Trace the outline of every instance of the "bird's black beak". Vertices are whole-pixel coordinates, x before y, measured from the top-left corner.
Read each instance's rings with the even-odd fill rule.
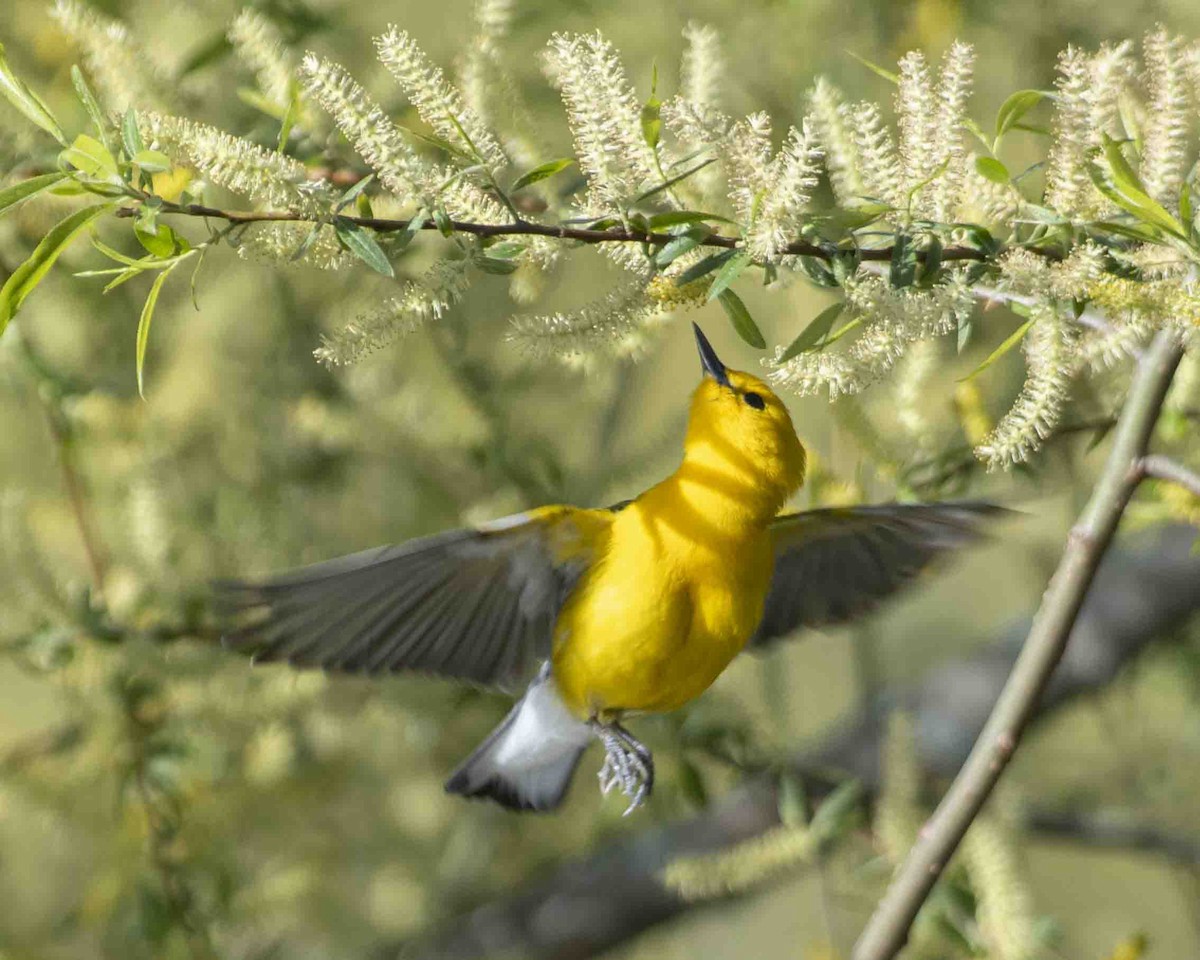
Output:
[[[717,356],[710,342],[697,324],[693,322],[693,328],[698,350],[701,360],[704,374],[711,377],[720,384],[724,386],[730,386],[725,366]]]

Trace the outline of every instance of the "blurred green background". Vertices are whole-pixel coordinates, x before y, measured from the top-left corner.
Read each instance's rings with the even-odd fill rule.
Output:
[[[143,280],[100,296],[99,283],[56,270],[0,342],[0,756],[0,957],[358,957],[429,934],[471,908],[652,823],[687,817],[740,778],[689,745],[689,731],[725,724],[767,750],[790,751],[841,723],[862,693],[864,645],[874,651],[875,684],[905,681],[983,641],[1035,604],[1098,458],[1080,446],[1047,450],[1035,475],[977,476],[941,492],[993,496],[1022,507],[1031,518],[860,628],[812,637],[736,666],[691,710],[636,725],[660,756],[661,784],[649,808],[628,819],[595,791],[593,755],[558,815],[526,818],[442,795],[441,780],[507,709],[502,699],[432,681],[329,678],[248,664],[196,638],[206,583],[215,576],[260,574],[549,502],[606,503],[630,496],[674,466],[697,363],[685,323],[669,323],[638,362],[577,372],[527,360],[504,341],[514,306],[502,280],[479,282],[452,315],[349,368],[323,369],[310,356],[320,337],[384,294],[384,282],[360,269],[332,275],[241,259],[224,249],[203,264],[195,308],[184,283],[167,289],[152,332],[146,401],[138,399],[132,358]],[[957,36],[978,48],[976,117],[986,124],[1010,91],[1050,85],[1059,49],[1142,35],[1157,22],[1200,38],[1200,7],[1192,0],[1135,3],[918,1],[518,2],[508,59],[555,158],[571,150],[556,97],[538,73],[536,55],[552,31],[603,29],[645,96],[655,62],[670,93],[688,19],[720,27],[728,60],[730,110],[769,109],[780,126],[799,117],[812,77],[823,72],[854,96],[889,99],[890,87],[847,55],[848,50],[885,65],[916,45],[938,54]],[[1090,804],[1162,824],[1200,844],[1200,627],[1144,655],[1113,684],[1043,723],[1013,769],[1010,795]],[[1200,956],[1200,871],[1161,856],[1024,836],[1018,842],[1022,884],[1047,929],[1045,956],[1102,959],[1144,932],[1151,958]],[[887,873],[835,865],[729,903],[695,911],[620,948],[623,957],[845,956]],[[885,384],[857,402],[796,401],[792,413],[819,466],[799,504],[891,498],[904,468],[961,437],[953,384],[1012,329],[1011,315],[992,310],[965,356],[946,351],[921,406],[929,421],[926,451],[896,433],[897,396]],[[112,2],[94,6],[128,23],[161,74],[169,110],[269,139],[261,118],[235,95],[253,81],[233,59],[219,54],[175,80],[238,12],[236,2]],[[393,21],[411,31],[439,63],[451,64],[469,34],[470,1],[372,3],[274,1],[257,4],[304,47],[337,57],[391,105],[399,100],[370,55],[370,39]],[[0,36],[15,67],[76,128],[83,122],[68,72],[78,57],[38,1],[7,0]],[[780,291],[747,290],[746,298],[769,342],[788,342],[825,303],[824,295],[798,283]],[[48,197],[0,222],[0,276],[19,263],[68,203]],[[561,270],[537,310],[579,303],[604,293],[617,271],[588,252]],[[0,170],[15,170],[47,148],[0,102]],[[730,365],[756,370],[758,359],[711,306],[695,316]],[[1016,352],[983,378],[989,413],[998,415],[1021,381]],[[99,256],[80,243],[63,261],[74,271],[102,266]],[[107,617],[96,623],[90,568],[98,568]],[[91,565],[79,533],[80,511],[94,541]]]

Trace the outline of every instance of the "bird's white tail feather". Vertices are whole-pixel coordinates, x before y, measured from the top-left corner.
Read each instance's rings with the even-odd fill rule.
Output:
[[[446,791],[471,797],[486,796],[512,809],[541,811],[553,809],[562,801],[583,751],[593,736],[590,728],[571,714],[562,701],[548,671],[544,669],[506,718],[452,775],[446,783]]]

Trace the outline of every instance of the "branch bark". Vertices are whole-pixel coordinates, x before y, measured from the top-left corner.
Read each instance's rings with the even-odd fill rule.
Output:
[[[573,241],[590,245],[605,243],[635,243],[661,247],[679,238],[676,234],[623,228],[597,229],[559,224],[546,224],[522,220],[503,224],[492,224],[453,220],[449,222],[454,232],[489,238],[512,236],[536,236]],[[290,211],[236,211],[195,204],[163,202],[161,213],[222,220],[233,225],[288,222],[319,223],[319,218]],[[893,248],[839,249],[797,241],[788,245],[780,253],[831,260],[835,255],[856,252],[862,261],[889,262],[893,255]],[[405,231],[410,227],[410,221],[367,217],[338,215],[340,219],[382,233]],[[941,261],[990,261],[1000,253],[989,254],[971,247],[950,247],[941,252]],[[699,242],[700,246],[734,250],[742,244],[742,238],[712,234]],[[118,208],[116,217],[136,217],[138,206]],[[429,219],[420,224],[420,229],[427,231],[440,229],[435,220]],[[1053,251],[1033,251],[1048,259],[1060,259]],[[917,259],[922,262],[928,254],[918,250]]]
[[[1007,765],[1067,645],[1068,637],[1101,561],[1135,488],[1143,477],[1142,464],[1168,388],[1183,351],[1173,333],[1160,331],[1140,363],[1115,432],[1113,445],[1101,477],[1074,528],[1016,664],[980,736],[962,768],[907,857],[855,946],[852,960],[890,960],[905,945],[910,926],[974,818],[978,815]]]
[[[1181,486],[1195,496],[1200,497],[1200,474],[1197,473],[1165,456],[1157,455],[1150,455],[1143,458],[1141,462],[1141,470],[1144,477],[1167,481]]]

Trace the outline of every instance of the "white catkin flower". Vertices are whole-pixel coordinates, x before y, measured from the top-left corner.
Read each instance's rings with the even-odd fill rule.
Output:
[[[501,44],[508,34],[513,16],[514,0],[478,0],[473,11],[477,32],[461,63],[459,70],[459,85],[465,106],[483,121],[495,121],[493,87],[499,66]]]
[[[1015,842],[1010,830],[992,815],[985,814],[976,819],[963,839],[962,856],[977,901],[976,914],[979,929],[991,960],[1032,960],[1043,953],[1038,936],[1033,901],[1023,875]]]
[[[305,166],[296,160],[205,124],[158,113],[137,113],[138,127],[144,140],[182,165],[196,168],[211,182],[273,208],[320,216],[326,212],[332,198],[327,185],[320,181],[310,181]]]
[[[757,210],[745,235],[746,249],[756,260],[777,261],[787,244],[797,238],[800,225],[812,191],[818,183],[817,175],[820,155],[807,118],[799,131],[792,127],[783,146],[764,171],[765,179],[758,194]]]
[[[507,157],[495,136],[477,114],[465,105],[459,92],[446,79],[441,69],[432,63],[413,38],[401,29],[391,25],[387,33],[377,38],[375,42],[380,60],[402,88],[424,121],[444,140],[458,144],[491,169],[501,168],[507,164]]]
[[[432,206],[438,173],[418,155],[379,106],[341,66],[310,53],[303,58],[299,72],[306,92],[317,100],[330,115],[347,140],[376,173],[385,188],[402,200],[415,200],[426,206]]]
[[[712,26],[694,21],[689,21],[682,31],[685,44],[680,67],[680,87],[682,97],[705,113],[721,110],[721,92],[724,86],[726,70],[718,30]]]
[[[958,275],[930,290],[892,288],[885,279],[873,274],[860,274],[844,284],[848,309],[866,325],[863,331],[846,350],[827,350],[805,353],[781,363],[783,348],[777,348],[775,357],[763,362],[773,370],[768,377],[774,382],[804,396],[828,390],[830,399],[859,392],[885,375],[915,342],[941,336],[957,328],[973,309],[974,299],[970,288]]]
[[[654,153],[645,142],[641,127],[641,108],[614,48],[597,32],[584,35],[555,34],[551,39],[545,61],[547,73],[560,91],[573,136],[580,168],[587,178],[589,187],[588,203],[592,208],[622,213],[648,182],[657,179]],[[663,155],[663,164],[669,166],[669,158]]]
[[[897,207],[903,206],[905,176],[894,140],[884,124],[878,106],[873,103],[864,101],[854,105],[849,115],[859,160],[859,169],[864,191],[867,196]]]
[[[1144,43],[1145,72],[1144,81],[1148,96],[1140,175],[1148,193],[1169,208],[1176,206],[1185,171],[1194,103],[1187,73],[1187,63],[1183,39],[1170,34],[1161,26],[1146,36]]]
[[[966,106],[970,95],[974,52],[970,45],[955,41],[944,58],[937,91],[938,103],[935,124],[932,134],[932,171],[944,167],[944,172],[920,192],[918,199],[919,210],[934,220],[947,221],[955,219],[962,197],[965,180],[965,167],[964,123],[966,119]],[[931,175],[928,171],[922,179]]]
[[[823,153],[825,167],[838,202],[843,205],[864,194],[864,185],[860,175],[858,150],[855,143],[849,107],[839,91],[823,77],[818,77],[808,97],[812,126]]]
[[[245,8],[230,25],[227,36],[236,55],[255,75],[261,92],[276,106],[286,108],[291,100],[295,66],[289,54],[283,37],[276,25],[252,8]]]
[[[928,178],[936,168],[935,153],[935,139],[937,135],[938,109],[932,80],[924,55],[919,51],[911,51],[899,60],[899,80],[895,97],[899,134],[899,153],[903,168],[905,185],[910,187]]]
[[[277,223],[255,224],[241,236],[237,246],[237,254],[244,259],[262,259],[293,266],[302,266],[325,270],[337,270],[346,268],[355,262],[355,258],[339,244],[335,230],[330,226],[321,226],[313,240],[308,240],[312,223]],[[305,246],[304,254],[297,259],[296,253]]]
[[[1027,368],[1027,380],[1014,404],[976,451],[976,455],[992,470],[1027,461],[1058,423],[1071,386],[1072,363],[1078,329],[1066,320],[1061,311],[1054,303],[1035,302],[1030,309],[1030,318],[1034,321],[1023,342]]]
[[[162,105],[157,78],[153,76],[147,66],[150,62],[132,38],[124,25],[97,12],[89,6],[69,0],[57,0],[51,14],[68,35],[81,49],[84,55],[84,63],[95,84],[97,94],[112,114],[123,114],[128,108],[155,109]]]
[[[1056,110],[1047,173],[1046,204],[1069,219],[1086,219],[1102,214],[1109,206],[1093,187],[1087,167],[1092,151],[1101,146],[1104,134],[1120,137],[1119,101],[1130,75],[1129,44],[1123,43],[1115,47],[1105,46],[1093,57],[1070,45],[1059,57]]]
[[[439,319],[463,297],[470,283],[469,260],[438,260],[420,279],[405,282],[401,293],[375,309],[357,317],[336,334],[326,338],[313,354],[317,359],[328,366],[351,364],[432,320]]]
[[[648,296],[644,283],[631,279],[597,300],[571,311],[540,315],[514,316],[509,339],[534,356],[572,360],[600,351],[615,355],[637,352],[646,326],[663,313],[663,305]]]
[[[759,198],[771,183],[771,117],[765,112],[757,112],[737,121],[730,130],[721,150],[722,161],[728,173],[729,198],[739,222],[744,228],[750,224]]]
[[[938,367],[939,345],[938,340],[926,339],[913,344],[901,360],[895,376],[895,391],[896,419],[906,438],[919,450],[926,450],[932,447],[936,438],[936,429],[928,396],[929,388]]]

